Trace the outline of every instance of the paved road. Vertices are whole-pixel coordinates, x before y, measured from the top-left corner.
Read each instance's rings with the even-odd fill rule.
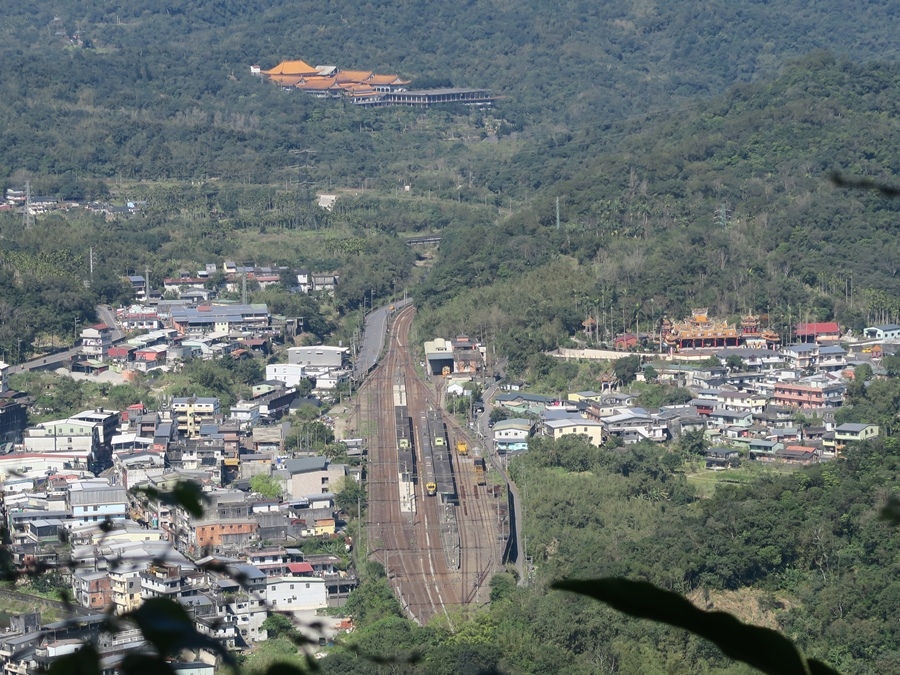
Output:
[[[124,337],[124,332],[117,326],[115,313],[109,305],[99,305],[95,307],[99,321],[113,328],[111,335],[111,341],[116,342]]]
[[[68,366],[71,360],[80,354],[80,347],[76,346],[70,349],[17,365],[9,368],[9,374],[15,374],[36,369],[54,369],[61,366]],[[113,343],[120,341],[124,336],[124,332],[116,325],[115,314],[109,306],[99,305],[95,307],[99,321],[113,327],[111,338]]]
[[[390,306],[383,306],[366,315],[362,339],[354,370],[354,378],[359,381],[375,366],[383,349],[387,326],[387,321],[390,314]],[[395,310],[412,303],[411,298],[393,303]]]

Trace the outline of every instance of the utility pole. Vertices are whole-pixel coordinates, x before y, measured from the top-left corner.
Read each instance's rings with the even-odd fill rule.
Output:
[[[247,298],[246,275],[246,271],[242,275],[242,304],[247,305]]]
[[[89,253],[90,278],[90,284],[93,288],[93,277],[94,267],[93,252],[93,248],[90,246]]]
[[[26,181],[26,189],[25,204],[23,210],[23,227],[26,229],[30,229],[34,223],[34,217],[31,208],[31,196],[30,181]]]

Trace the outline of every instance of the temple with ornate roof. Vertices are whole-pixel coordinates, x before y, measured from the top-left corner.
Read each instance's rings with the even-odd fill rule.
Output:
[[[494,99],[488,90],[454,89],[411,91],[407,89],[411,81],[394,74],[380,74],[364,70],[342,70],[336,66],[326,65],[311,66],[302,60],[287,60],[268,70],[263,70],[258,66],[251,66],[251,74],[264,76],[287,90],[298,89],[318,98],[345,98],[351,103],[368,107],[388,105],[405,105],[425,107],[431,105],[449,103],[461,103],[467,105],[490,105]]]
[[[760,318],[752,315],[743,317],[740,326],[733,326],[724,321],[714,321],[709,318],[707,308],[692,309],[692,316],[684,322],[674,322],[664,319],[661,326],[661,337],[666,346],[671,350],[715,348],[747,346],[775,349],[780,342],[780,337],[776,332],[760,328]]]

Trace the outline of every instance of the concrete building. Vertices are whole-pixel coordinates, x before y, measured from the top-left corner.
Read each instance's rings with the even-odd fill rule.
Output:
[[[98,455],[100,443],[100,429],[96,423],[72,419],[60,419],[41,423],[33,427],[26,429],[23,435],[23,441],[26,451],[36,453],[65,452],[86,452],[93,457]]]
[[[301,364],[287,363],[289,364],[270,364],[266,365],[265,376],[267,380],[273,380],[283,382],[289,387],[295,387],[299,385],[301,381],[307,379],[305,372],[307,367]]]
[[[108,518],[112,521],[124,521],[127,516],[127,497],[125,487],[120,487],[100,484],[93,481],[83,481],[72,483],[69,488],[68,505],[74,521],[81,524],[96,522],[102,522]]]
[[[201,424],[213,421],[220,416],[220,404],[218,398],[210,397],[184,397],[182,398],[173,398],[171,406],[172,416],[177,422],[177,429],[180,434],[193,438],[199,434]]]
[[[88,359],[100,361],[105,361],[112,343],[111,336],[112,330],[108,325],[101,323],[83,329],[80,334],[81,340],[81,353]]]
[[[846,423],[834,428],[834,439],[826,439],[824,443],[826,448],[831,449],[836,452],[840,452],[844,450],[848,443],[858,442],[877,437],[880,431],[879,425],[859,423]]]
[[[527,450],[528,446],[528,440],[532,432],[533,424],[530,420],[522,418],[513,418],[496,422],[493,428],[493,437],[495,447],[498,453],[507,453]]]
[[[441,338],[436,339],[424,342],[424,349],[428,373],[434,375],[441,375],[446,367],[449,372],[453,372],[454,364],[454,359],[453,346],[451,341]]]
[[[578,419],[571,418],[569,419],[547,419],[542,422],[542,430],[544,435],[557,439],[561,438],[568,435],[582,435],[587,436],[592,444],[598,446],[602,444],[604,440],[604,425],[599,422],[582,418]]]
[[[900,339],[900,325],[894,324],[885,324],[883,325],[868,327],[863,330],[863,335],[866,340],[895,340]]]
[[[288,576],[271,578],[267,579],[266,598],[273,611],[282,612],[291,612],[323,608],[328,606],[328,597],[325,580],[311,575],[307,576]]]
[[[286,486],[286,492],[295,498],[324,493],[332,492],[340,480],[346,476],[346,466],[341,464],[331,464],[326,457],[318,456],[294,459],[289,459],[284,462],[283,466],[289,476]]]
[[[307,347],[293,347],[288,349],[288,364],[293,365],[299,365],[320,368],[340,369],[347,361],[349,357],[349,350],[343,347],[320,345]]]

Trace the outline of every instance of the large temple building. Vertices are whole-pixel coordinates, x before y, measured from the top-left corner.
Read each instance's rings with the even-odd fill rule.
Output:
[[[407,90],[411,81],[394,74],[379,74],[365,70],[343,70],[333,65],[322,65],[312,66],[301,60],[288,60],[280,63],[272,69],[263,70],[258,66],[251,66],[251,74],[267,77],[271,81],[288,90],[300,90],[318,98],[340,98],[353,104],[368,107],[396,105],[424,107],[452,103],[482,106],[489,105],[495,100],[488,89],[463,89],[447,88],[443,89]]]
[[[667,319],[663,320],[661,330],[662,339],[670,350],[675,351],[690,349],[719,348],[743,346],[773,349],[780,343],[780,336],[774,331],[761,329],[759,317],[753,316],[742,317],[741,326],[731,325],[723,321],[714,321],[709,318],[707,308],[692,309],[692,316],[684,322],[672,322]]]

